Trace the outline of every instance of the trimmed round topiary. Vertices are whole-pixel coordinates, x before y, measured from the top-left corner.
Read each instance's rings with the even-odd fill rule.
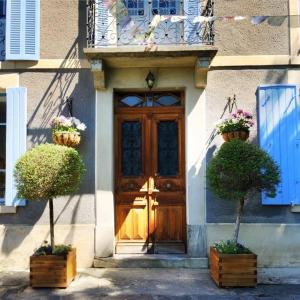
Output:
[[[84,164],[78,152],[74,149],[69,147],[51,144],[42,144],[28,151],[20,158],[15,167],[14,173],[16,181],[16,186],[18,190],[18,197],[27,199],[28,200],[49,200],[50,222],[50,228],[51,250],[55,249],[54,236],[53,199],[58,196],[73,194],[78,190],[82,177],[85,171]]]
[[[73,194],[78,189],[84,170],[84,165],[78,152],[74,148],[51,144],[43,144],[31,149],[20,158],[15,167],[15,176],[18,193],[18,197],[30,200],[37,200],[54,198],[58,196]]]
[[[223,199],[240,201],[240,204],[238,208],[234,240],[237,244],[237,240],[239,231],[240,218],[244,205],[244,201],[251,192],[266,192],[269,197],[276,197],[276,187],[280,181],[280,175],[279,168],[271,157],[264,151],[255,145],[236,139],[232,140],[232,141],[224,143],[216,154],[209,163],[207,169],[207,177],[209,186],[216,196]]]

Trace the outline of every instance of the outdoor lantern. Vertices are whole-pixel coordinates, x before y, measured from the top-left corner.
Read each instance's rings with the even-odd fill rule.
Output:
[[[149,89],[151,90],[153,88],[155,81],[155,77],[154,75],[150,70],[145,80]]]

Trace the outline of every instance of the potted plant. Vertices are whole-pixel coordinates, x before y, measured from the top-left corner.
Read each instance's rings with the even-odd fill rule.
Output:
[[[49,204],[50,218],[50,245],[46,244],[42,245],[30,258],[30,285],[33,287],[61,287],[65,288],[74,278],[76,274],[76,249],[69,246],[61,245],[55,245],[54,238],[54,224],[53,199],[58,196],[69,195],[75,192],[78,188],[85,170],[83,162],[78,152],[74,149],[69,147],[51,144],[42,144],[30,150],[23,155],[16,164],[14,173],[18,192],[18,197],[32,201],[41,200],[48,200]]]
[[[56,144],[73,147],[78,146],[80,142],[81,138],[80,132],[85,130],[87,126],[78,119],[73,117],[58,116],[58,117],[53,118],[51,122],[52,130],[52,137],[55,144]]]
[[[236,139],[223,144],[217,153],[210,161],[207,168],[207,176],[209,187],[217,197],[231,201],[236,201],[238,205],[234,232],[232,240],[218,243],[210,248],[210,272],[211,276],[218,286],[226,287],[233,286],[255,286],[257,282],[257,260],[256,255],[244,246],[238,243],[238,239],[241,219],[245,201],[251,201],[251,199],[257,192],[264,192],[270,197],[276,197],[276,187],[280,180],[279,170],[276,164],[268,154],[255,145]]]
[[[254,124],[253,120],[253,116],[251,113],[238,109],[236,112],[231,114],[229,118],[220,121],[217,125],[218,130],[218,134],[221,134],[223,138],[226,142],[230,141],[233,139],[239,139],[244,141],[248,139],[249,135],[249,130]]]

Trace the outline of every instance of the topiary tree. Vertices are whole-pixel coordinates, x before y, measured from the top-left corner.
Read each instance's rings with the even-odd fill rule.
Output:
[[[69,147],[51,144],[42,144],[28,151],[20,158],[15,167],[14,174],[16,181],[16,185],[18,192],[18,197],[27,199],[28,200],[49,200],[50,222],[50,233],[51,247],[53,252],[54,246],[54,231],[53,208],[53,199],[58,196],[68,195],[76,192],[79,187],[84,171],[84,164],[78,152],[74,149]]]
[[[255,145],[244,142],[234,138],[231,142],[225,142],[221,147],[217,153],[208,164],[207,173],[208,184],[213,192],[220,198],[235,201],[239,201],[235,226],[233,241],[237,243],[239,234],[240,222],[245,200],[248,197],[254,192],[266,192],[269,197],[276,197],[276,186],[280,181],[279,168],[270,156],[264,151]]]

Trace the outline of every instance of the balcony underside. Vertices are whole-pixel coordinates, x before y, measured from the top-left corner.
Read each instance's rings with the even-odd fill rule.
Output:
[[[194,71],[195,87],[200,88],[205,88],[207,81],[207,73],[209,69],[211,60],[217,54],[217,48],[212,46],[196,45],[158,45],[148,49],[143,46],[110,47],[88,48],[84,49],[84,51],[91,63],[91,67],[94,77],[94,83],[95,89],[100,90],[106,89],[105,70],[108,68],[161,68],[184,67],[193,67]]]
[[[87,48],[83,50],[87,56],[91,61],[96,60],[101,60],[107,67],[114,68],[145,67],[193,67],[199,58],[208,60],[210,61],[216,54],[217,48],[213,46],[197,45],[158,45],[148,49],[144,46],[129,46],[115,47],[111,46],[95,48]]]

